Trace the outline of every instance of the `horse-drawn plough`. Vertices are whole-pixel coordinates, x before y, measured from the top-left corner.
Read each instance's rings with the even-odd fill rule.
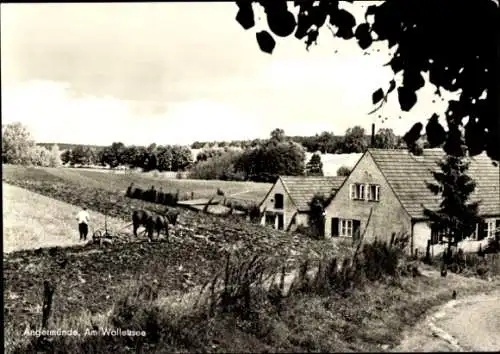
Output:
[[[143,236],[148,233],[149,241],[153,241],[151,240],[153,229],[150,234],[148,231],[148,227],[140,221],[138,226],[143,226],[144,230],[140,232],[135,236],[129,232],[124,232],[125,229],[129,227],[134,226],[134,233],[136,232],[136,227],[134,224],[134,220],[130,223],[127,224],[117,231],[109,230],[107,223],[107,215],[105,215],[105,222],[103,228],[94,229],[92,235],[92,242],[97,243],[101,246],[105,244],[109,244],[117,242],[131,242],[132,239],[136,239],[136,236]],[[174,221],[169,214],[168,216],[167,210],[163,213],[146,209],[140,211],[143,212],[157,214],[163,216],[166,223],[163,227],[168,228],[168,224],[173,224],[175,225],[177,217],[176,216]],[[156,225],[153,225],[154,230],[158,232],[158,237],[160,234],[161,228],[157,230]],[[165,230],[168,238],[168,229]]]

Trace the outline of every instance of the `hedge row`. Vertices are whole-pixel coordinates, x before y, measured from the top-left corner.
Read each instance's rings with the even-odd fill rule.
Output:
[[[158,204],[161,204],[169,206],[176,206],[179,199],[179,190],[175,193],[168,193],[157,191],[153,188],[148,190],[144,190],[140,188],[133,188],[132,185],[127,188],[126,196],[130,198],[143,200],[146,201]]]

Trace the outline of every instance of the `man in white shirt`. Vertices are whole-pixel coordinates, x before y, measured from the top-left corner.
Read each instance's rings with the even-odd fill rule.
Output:
[[[80,236],[80,240],[82,240],[86,241],[88,232],[88,225],[90,217],[86,207],[82,207],[84,208],[79,212],[77,216],[79,232]]]

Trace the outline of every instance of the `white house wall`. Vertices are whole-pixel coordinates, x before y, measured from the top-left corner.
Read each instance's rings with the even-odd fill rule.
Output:
[[[281,180],[278,180],[271,188],[271,190],[263,202],[260,208],[261,212],[264,212],[264,214],[261,220],[261,224],[264,225],[265,223],[265,212],[271,212],[283,213],[284,217],[284,230],[288,230],[287,229],[292,218],[297,211],[297,210],[290,197],[286,191],[283,184]],[[274,197],[277,192],[283,194],[283,209],[274,209]]]
[[[418,249],[418,253],[424,255],[426,251],[428,241],[431,237],[431,229],[428,222],[421,221],[414,224],[413,229],[414,245],[414,249]],[[458,243],[458,248],[463,250],[465,252],[478,252],[480,245],[484,248],[488,243],[488,239],[486,238],[480,241],[472,240],[468,239]],[[439,255],[445,250],[447,246],[442,244],[431,245],[430,254],[435,256]]]

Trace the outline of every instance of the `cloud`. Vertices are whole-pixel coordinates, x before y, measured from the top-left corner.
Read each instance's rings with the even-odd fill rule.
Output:
[[[28,126],[34,137],[38,142],[64,142],[88,144],[108,145],[115,141],[121,141],[127,144],[139,144],[148,145],[153,142],[164,144],[188,144],[196,140],[241,139],[259,134],[260,123],[256,117],[249,116],[226,104],[201,99],[172,104],[166,112],[160,114],[138,115],[130,103],[112,97],[74,96],[67,85],[48,81],[34,81],[5,89],[2,96],[2,120],[4,124],[19,121]]]
[[[434,111],[442,112],[445,106],[439,99],[432,104],[434,88],[428,85],[418,92],[418,102],[411,112],[401,113],[395,91],[384,108],[373,115],[366,114],[374,108],[371,101],[372,92],[381,87],[386,90],[393,75],[389,68],[382,65],[388,61],[389,54],[381,45],[365,56],[355,42],[334,38],[328,29],[321,29],[317,45],[306,51],[304,43],[292,38],[278,40],[273,56],[263,53],[258,49],[254,32],[242,30],[234,19],[237,9],[234,3],[186,3],[74,4],[2,4],[1,20],[2,52],[2,117],[4,122],[19,120],[32,129],[38,141],[49,141],[101,144],[121,141],[127,144],[174,143],[189,143],[194,140],[249,139],[268,136],[272,129],[280,127],[289,135],[305,135],[318,133],[324,130],[340,134],[353,125],[360,125],[369,131],[371,123],[376,123],[377,128],[390,127],[398,134],[404,134],[415,121],[425,121]],[[383,122],[378,116],[390,118]]]

